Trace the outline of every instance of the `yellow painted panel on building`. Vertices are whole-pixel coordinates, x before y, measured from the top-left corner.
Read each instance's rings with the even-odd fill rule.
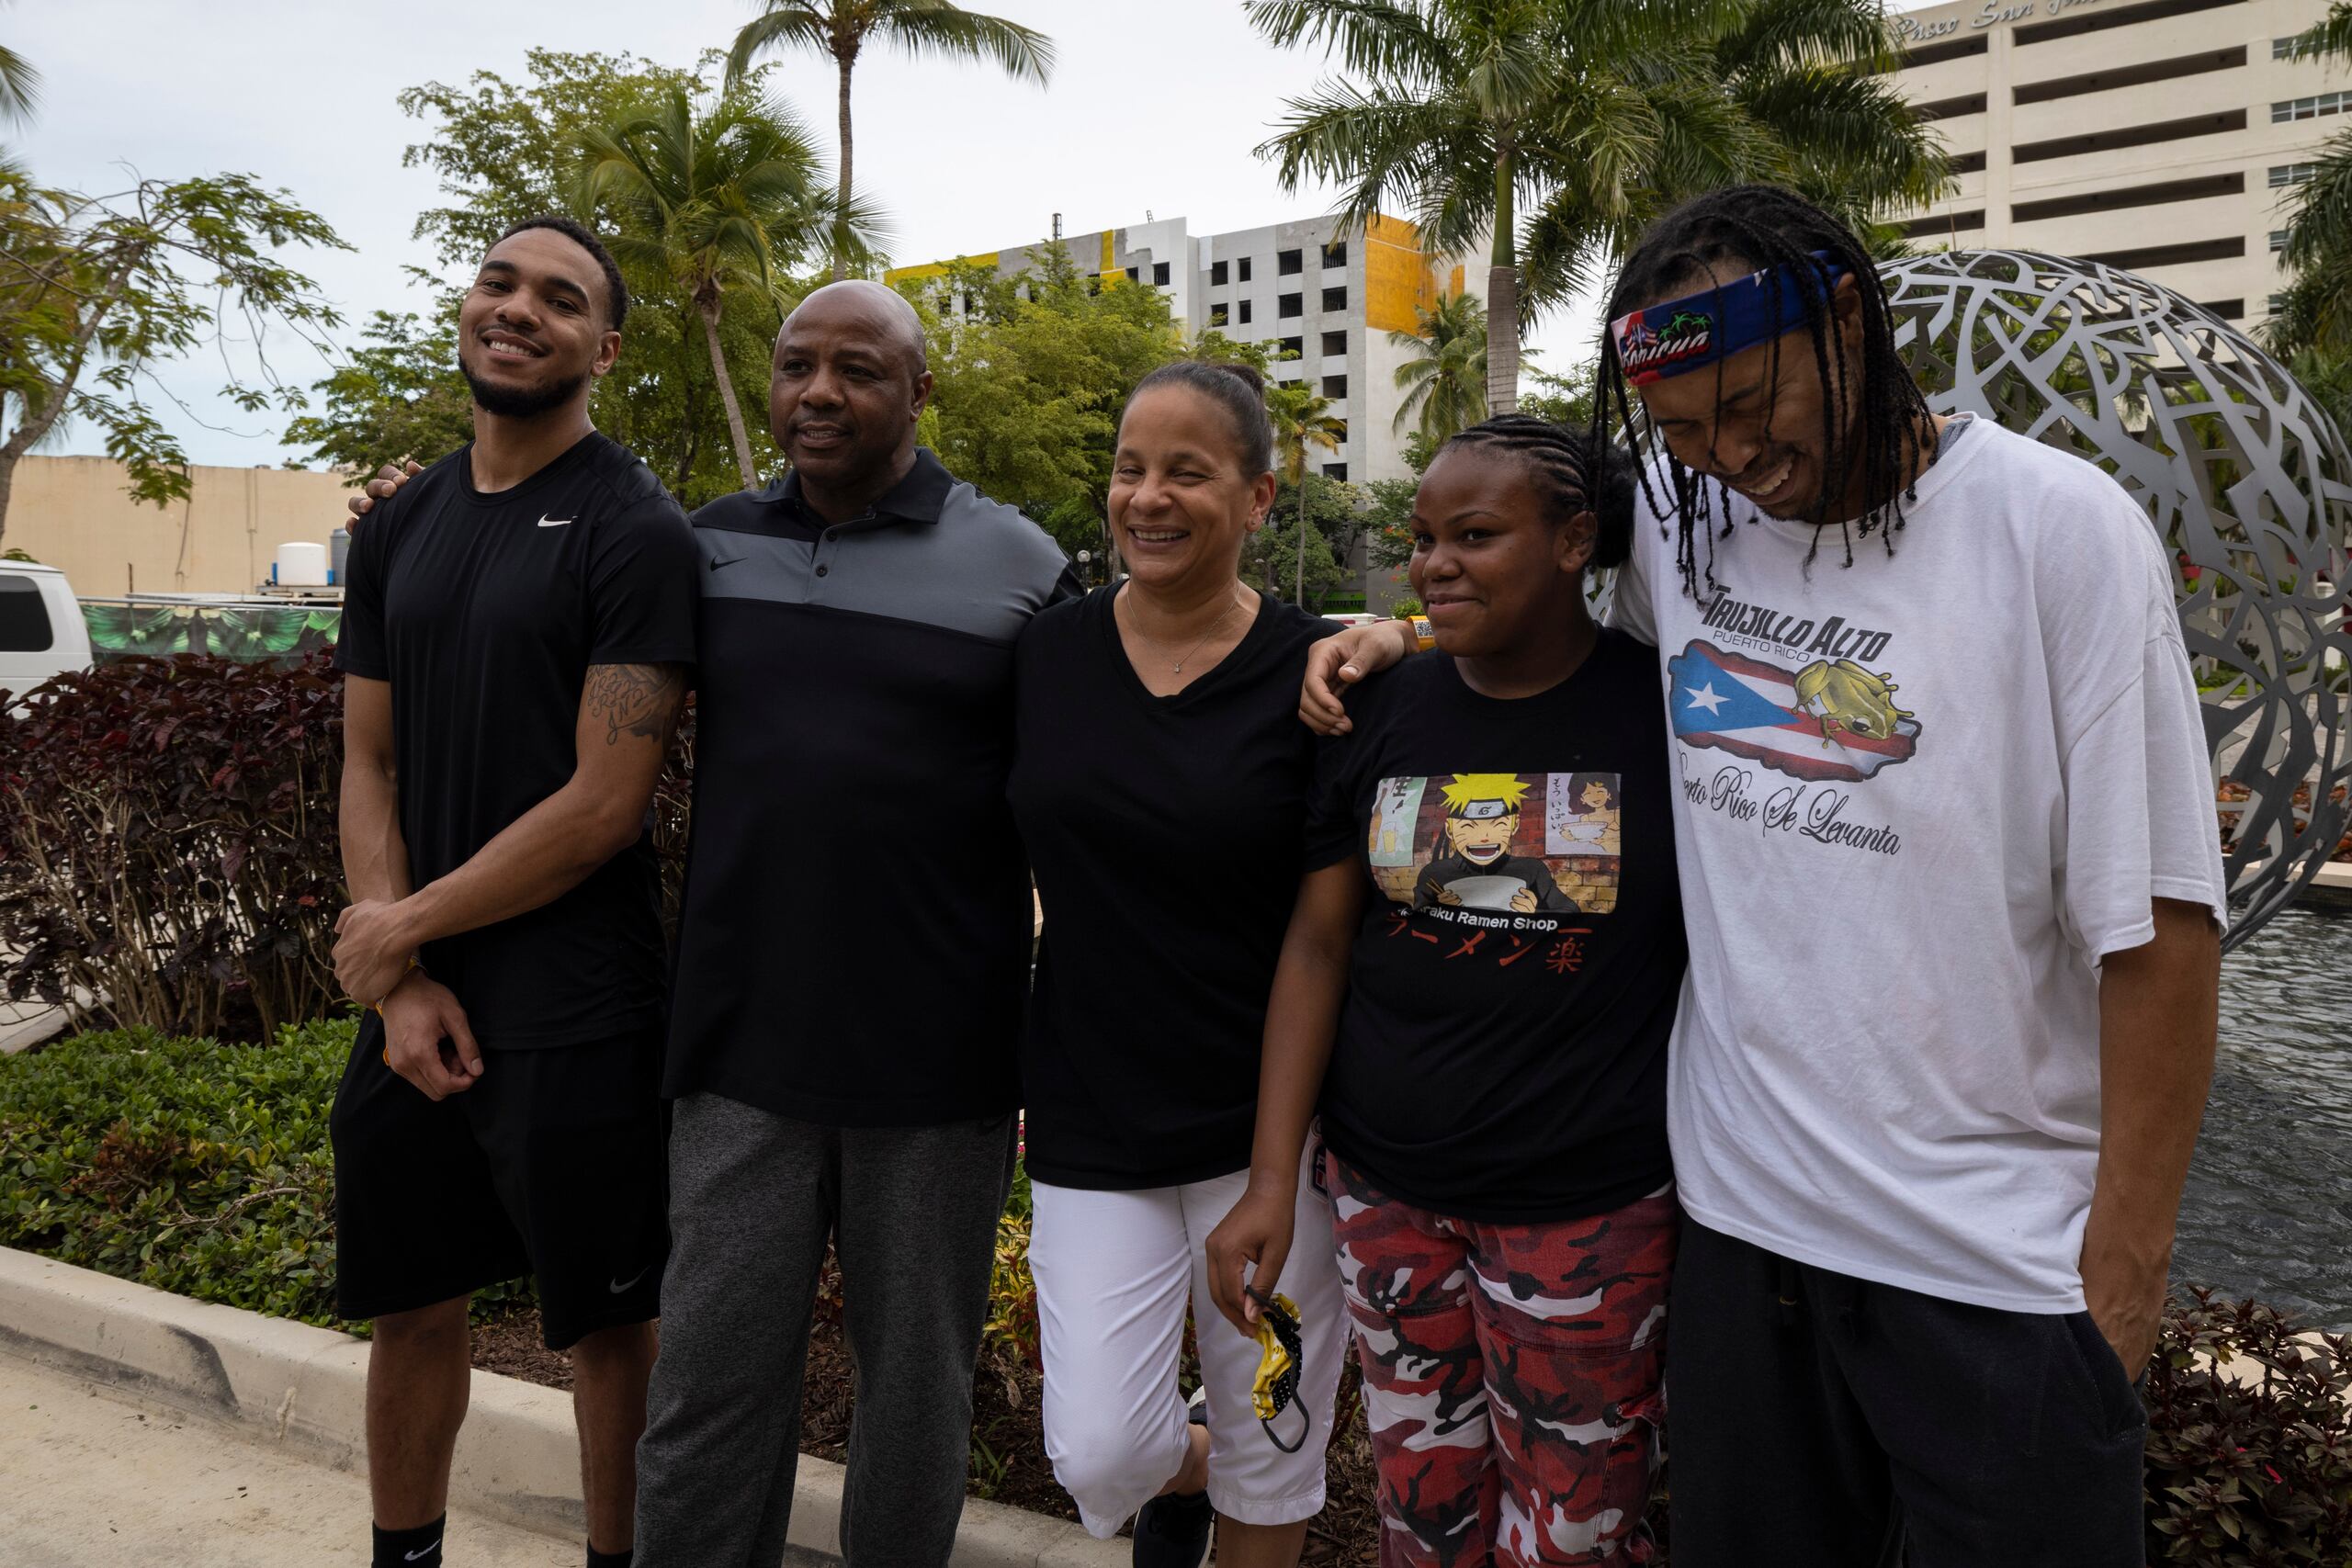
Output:
[[[1457,265],[1452,268],[1447,298],[1457,298],[1465,291],[1465,270],[1463,265]]]
[[[933,262],[885,270],[883,283],[894,287],[902,281],[944,276],[950,265],[976,266],[993,269],[999,265],[1000,253],[989,252],[959,257],[951,262]]]
[[[1409,333],[1417,330],[1419,312],[1432,308],[1437,300],[1437,281],[1420,244],[1417,228],[1410,222],[1374,213],[1367,224],[1365,252],[1365,321],[1371,329]]]
[[[1114,233],[1107,229],[1101,235],[1101,261],[1098,272],[1105,276],[1118,270],[1115,265]]]

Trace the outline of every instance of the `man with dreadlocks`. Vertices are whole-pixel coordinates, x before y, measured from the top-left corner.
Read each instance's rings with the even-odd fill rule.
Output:
[[[1846,227],[1782,189],[1746,186],[1704,196],[1665,218],[1628,258],[1610,304],[1600,392],[1646,465],[1634,548],[1615,589],[1612,622],[1660,649],[1691,956],[1672,1047],[1670,1133],[1685,1223],[1669,1326],[1678,1563],[2139,1564],[2143,1412],[2132,1388],[2155,1343],[2178,1200],[2211,1072],[2223,888],[2202,728],[2165,558],[2133,499],[2094,466],[1981,419],[1934,416],[1901,361],[1869,256]],[[1352,681],[1402,655],[1394,634],[1370,627],[1312,661],[1303,711],[1334,725],[1333,676]]]

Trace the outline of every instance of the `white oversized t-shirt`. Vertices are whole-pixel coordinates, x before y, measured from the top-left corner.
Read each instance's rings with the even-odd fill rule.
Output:
[[[2225,919],[2215,803],[2197,694],[2176,618],[2170,570],[2146,518],[2124,491],[2091,464],[1980,420],[1956,434],[1920,483],[1890,558],[1876,534],[1856,541],[1850,568],[1840,534],[1798,525],[1761,517],[1734,497],[1735,527],[1712,542],[1718,591],[1702,604],[1683,590],[1671,536],[1644,508],[1611,618],[1659,648],[1676,768],[1676,831],[1690,960],[1672,1044],[1669,1125],[1681,1201],[1701,1224],[1808,1264],[1967,1303],[2040,1314],[2082,1309],[2078,1258],[2100,1140],[2098,959],[2153,939],[2152,897],[2205,904]]]

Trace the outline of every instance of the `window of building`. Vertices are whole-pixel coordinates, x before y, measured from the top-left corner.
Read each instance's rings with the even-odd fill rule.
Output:
[[[53,647],[52,626],[38,582],[20,575],[0,576],[0,652],[43,652]]]
[[[1327,312],[1346,310],[1348,301],[1348,291],[1344,286],[1323,288],[1321,298],[1321,310]]]
[[[1321,351],[1327,356],[1344,356],[1347,352],[1347,333],[1343,330],[1323,332],[1321,338]]]
[[[1348,438],[1348,423],[1345,419],[1333,420],[1333,434],[1340,444],[1343,446]]]
[[[1153,282],[1156,287],[1168,287],[1170,282],[1171,263],[1159,262],[1153,265]]]
[[[1246,283],[1251,281],[1252,274],[1252,259],[1248,257],[1238,258],[1237,276],[1239,282]]]
[[[1241,324],[1249,324],[1252,321],[1253,306],[1251,300],[1244,299],[1238,302],[1238,320]]]
[[[2149,84],[2245,66],[2247,51],[2240,46],[2167,59],[2107,67],[2098,71],[2021,85],[2013,89],[2013,101],[2019,106]]]
[[[1345,400],[1348,395],[1348,377],[1344,374],[1325,375],[1322,380],[1322,395],[1336,400]]]
[[[2200,308],[2216,316],[2227,320],[2243,320],[2245,314],[2245,300],[2241,298],[2223,299],[2200,303]]]
[[[1905,238],[1935,238],[1982,230],[1984,226],[1984,215],[1982,209],[1938,216],[1921,217],[1898,223],[1894,226]]]
[[[1989,96],[1982,93],[1913,105],[1913,114],[1920,121],[1932,121],[1986,112]]]
[[[2272,60],[2277,61],[2289,59],[2292,53],[2295,46],[2301,39],[2301,35],[2291,35],[2285,37],[2274,38],[2272,47]]]
[[[1343,482],[1348,479],[1348,465],[1344,462],[1327,462],[1322,465],[1322,472],[1325,478]]]
[[[1989,46],[1987,38],[1981,35],[1924,45],[1905,51],[1899,57],[1895,69],[1909,69],[1985,53]]]
[[[1229,264],[1225,261],[1216,261],[1212,264],[1210,271],[1210,282],[1213,287],[1227,285],[1228,280]]]
[[[2352,92],[2336,91],[2299,98],[2274,102],[2271,107],[2271,122],[2276,124],[2343,113],[2352,103]]]
[[[2109,10],[2070,15],[2052,20],[2017,26],[2010,36],[2013,45],[2019,48],[2098,30],[2128,26],[2242,4],[2243,0],[2145,0]]]
[[[1280,340],[1279,352],[1280,356],[1295,360],[1303,356],[1303,337],[1286,337]]]
[[[2284,252],[2290,237],[2290,231],[2286,230],[2273,230],[2268,231],[2268,250],[2273,253]]]
[[[2141,208],[2239,194],[2245,190],[2245,175],[2236,172],[2098,191],[2075,196],[2014,204],[2010,209],[2013,221],[2025,222],[2075,216],[2092,212]]]
[[[2285,311],[2289,305],[2288,296],[2281,294],[2271,294],[2267,299],[2267,310],[2275,316]]]
[[[2246,243],[2242,234],[2222,239],[2147,246],[2135,249],[2094,254],[2084,258],[2129,271],[2138,271],[2152,267],[2243,257]]]
[[[1221,302],[1209,306],[1208,325],[1212,328],[1223,328],[1228,324],[1228,307]]]
[[[1341,238],[1324,247],[1323,264],[1326,268],[1343,267],[1347,265],[1349,257],[1348,242]]]
[[[2247,112],[2242,108],[2189,118],[2099,130],[2039,141],[2016,144],[2011,149],[2012,162],[2023,164],[2098,152],[2106,152],[2201,136],[2243,131],[2247,126]],[[1956,158],[1951,164],[1954,173],[1968,172]],[[1977,169],[1983,167],[1983,154],[1975,154]]]
[[[1125,269],[1127,279],[1131,282],[1140,282],[1140,271],[1139,266],[1131,265]]]
[[[1277,253],[1278,275],[1286,276],[1300,274],[1303,270],[1303,250],[1294,249]]]
[[[1292,293],[1278,296],[1278,316],[1283,319],[1297,318],[1303,315],[1303,294]]]
[[[2267,186],[2272,188],[2278,188],[2309,182],[2315,177],[2318,165],[2314,163],[2306,162],[2270,166],[2267,172]]]
[[[1951,173],[1956,175],[1984,172],[1986,165],[1986,153],[1982,151],[1954,154],[1950,158],[1949,164]]]

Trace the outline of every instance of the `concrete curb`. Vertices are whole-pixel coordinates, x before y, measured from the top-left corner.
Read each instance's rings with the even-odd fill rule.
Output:
[[[368,1346],[352,1336],[177,1296],[21,1251],[0,1248],[0,1351],[154,1404],[223,1424],[341,1471],[364,1464],[364,1400]],[[477,1371],[452,1472],[452,1505],[516,1526],[573,1540],[584,1530],[571,1399],[558,1391]],[[966,1504],[951,1568],[1122,1568],[1131,1561],[1129,1542],[1094,1540],[1076,1524],[975,1499]],[[842,1467],[805,1454],[800,1460],[789,1540],[793,1546],[830,1556],[838,1552]]]

